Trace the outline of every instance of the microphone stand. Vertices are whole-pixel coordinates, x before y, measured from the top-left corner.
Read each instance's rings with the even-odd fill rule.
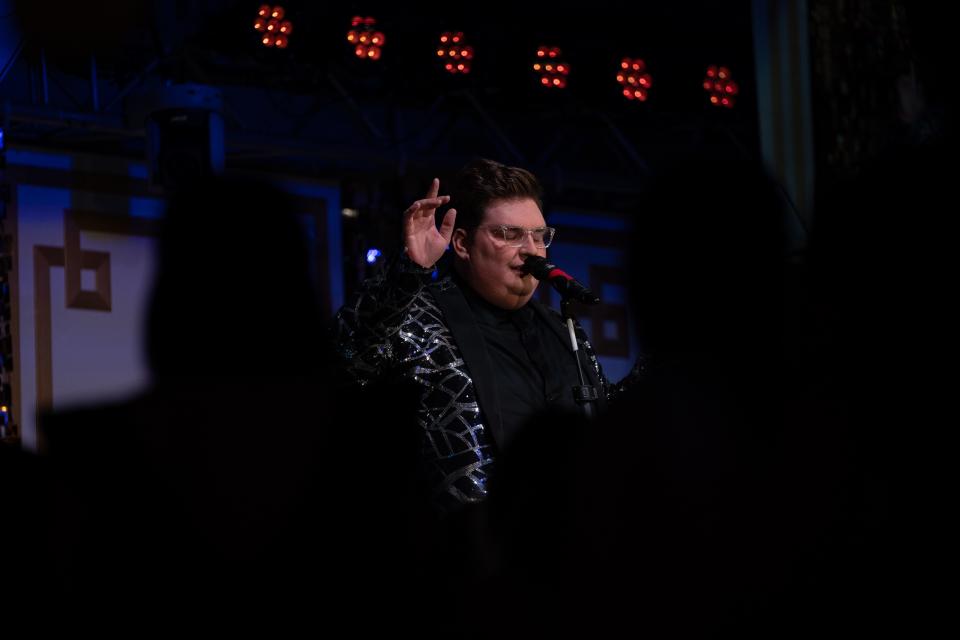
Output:
[[[564,295],[561,299],[561,314],[565,321],[578,370],[580,384],[571,388],[575,402],[582,407],[587,418],[590,419],[594,417],[596,410],[595,404],[600,396],[596,387],[588,384],[579,355],[579,346],[576,338],[574,318],[570,308],[571,300]]]

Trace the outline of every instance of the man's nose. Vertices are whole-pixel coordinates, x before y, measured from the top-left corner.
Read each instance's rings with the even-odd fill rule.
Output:
[[[532,232],[527,231],[525,234],[523,243],[520,252],[523,255],[537,255],[539,248],[534,241]]]

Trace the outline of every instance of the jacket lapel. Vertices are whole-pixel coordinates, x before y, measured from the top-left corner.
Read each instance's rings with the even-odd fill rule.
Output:
[[[471,309],[459,288],[448,281],[431,285],[431,290],[461,353],[471,377],[483,419],[490,429],[490,433],[496,443],[502,444],[504,436],[499,397],[494,382],[495,371],[484,343],[483,336]]]

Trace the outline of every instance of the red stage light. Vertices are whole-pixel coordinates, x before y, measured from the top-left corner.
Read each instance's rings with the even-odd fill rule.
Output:
[[[623,86],[622,92],[627,99],[645,101],[648,96],[648,90],[652,85],[652,76],[645,72],[646,64],[642,59],[623,58],[619,67],[630,71],[627,73],[618,73],[616,76],[617,82]]]
[[[562,54],[561,48],[542,46],[537,49],[536,54],[538,58],[547,58],[554,59],[557,61],[544,64],[536,63],[533,64],[533,70],[541,75],[541,85],[552,88],[562,88],[566,87],[567,81],[565,76],[569,75],[569,64],[558,59]]]
[[[285,14],[284,8],[278,5],[274,6],[264,4],[260,6],[257,17],[252,25],[256,31],[265,34],[260,39],[261,44],[268,47],[275,46],[282,49],[287,48],[289,41],[287,37],[293,31],[293,23],[288,20],[281,21]],[[281,41],[277,34],[284,34]]]
[[[441,45],[449,42],[456,45],[451,47],[444,54],[455,62],[448,63],[444,65],[444,69],[452,74],[463,73],[469,73],[470,69],[470,65],[465,63],[473,58],[474,52],[473,47],[467,46],[463,43],[464,39],[464,32],[445,32],[440,35],[440,41]],[[442,48],[438,51],[438,55],[444,55]]]
[[[385,36],[383,32],[375,30],[376,19],[370,17],[354,16],[351,20],[352,29],[347,33],[347,41],[352,44],[357,43],[354,52],[357,57],[368,60],[379,60],[382,54],[382,48],[385,43]],[[443,55],[440,50],[437,55]]]
[[[729,68],[715,65],[710,65],[707,70],[705,79],[703,83],[703,88],[709,95],[710,104],[732,108],[736,102],[733,96],[738,94],[739,90],[738,86],[735,82],[731,80],[731,72]]]

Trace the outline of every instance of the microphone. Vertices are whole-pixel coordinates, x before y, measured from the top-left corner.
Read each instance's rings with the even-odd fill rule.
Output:
[[[589,305],[599,304],[600,300],[595,294],[557,266],[541,256],[530,255],[525,259],[523,269],[541,281],[548,281],[560,294],[565,299],[571,299]]]

